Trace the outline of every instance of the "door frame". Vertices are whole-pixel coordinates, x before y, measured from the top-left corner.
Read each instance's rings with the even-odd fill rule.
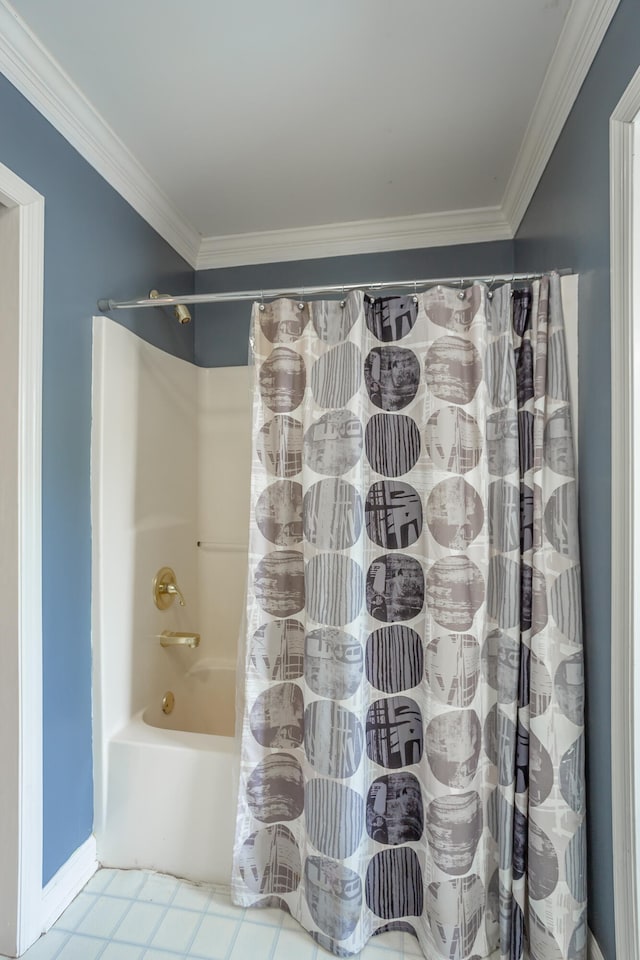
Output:
[[[3,655],[9,663],[9,678],[0,671],[0,693],[9,736],[0,739],[0,769],[16,769],[16,778],[11,778],[3,818],[17,840],[2,865],[11,898],[0,929],[0,952],[23,953],[42,932],[42,847],[43,813],[42,786],[42,498],[41,486],[43,309],[44,255],[44,197],[0,163],[0,201],[5,207],[18,209],[18,268],[17,287],[18,307],[14,329],[7,332],[14,347],[13,383],[17,385],[17,405],[14,388],[13,406],[15,410],[17,443],[9,443],[3,453],[3,473],[14,505],[17,491],[17,534],[8,548],[15,551],[15,563],[7,586],[0,584],[0,597],[18,628],[6,637]]]
[[[640,691],[640,658],[633,655],[640,642],[640,418],[640,329],[640,160],[634,156],[634,138],[640,147],[640,73],[638,69],[610,118],[611,294],[612,456],[611,625],[611,734],[613,856],[616,950],[618,957],[640,957],[640,940],[638,895],[640,836],[640,757],[640,693],[636,709],[636,691]]]

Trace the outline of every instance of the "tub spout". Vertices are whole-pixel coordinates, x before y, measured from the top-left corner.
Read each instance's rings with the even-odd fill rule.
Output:
[[[178,646],[187,646],[191,648],[195,648],[199,646],[200,642],[200,634],[196,633],[187,633],[171,631],[163,631],[159,636],[161,647]]]

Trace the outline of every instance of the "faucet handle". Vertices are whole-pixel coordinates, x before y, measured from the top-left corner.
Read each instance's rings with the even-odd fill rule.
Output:
[[[185,606],[185,602],[184,597],[176,582],[176,577],[172,568],[168,567],[163,567],[157,573],[153,581],[153,595],[154,601],[157,607],[162,610],[167,609],[172,603],[176,595],[179,599],[180,606]]]
[[[179,600],[179,604],[184,607],[186,605],[183,594],[179,588],[176,583],[169,583],[164,589],[160,588],[160,592],[165,592],[170,595],[177,596]]]

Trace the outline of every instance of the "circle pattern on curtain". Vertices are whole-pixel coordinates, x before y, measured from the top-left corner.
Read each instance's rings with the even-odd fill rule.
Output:
[[[342,957],[357,953],[373,933],[395,929],[416,935],[427,957],[480,958],[498,949],[503,960],[523,959],[526,939],[537,960],[585,958],[584,709],[575,473],[559,278],[553,276],[520,290],[439,287],[418,296],[371,298],[352,291],[342,303],[279,301],[253,312],[255,375],[245,697],[233,895],[240,905],[276,905],[292,913],[321,946]]]

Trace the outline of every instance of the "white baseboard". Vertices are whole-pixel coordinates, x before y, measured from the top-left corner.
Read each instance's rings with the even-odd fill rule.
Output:
[[[56,921],[93,875],[99,866],[96,855],[96,841],[92,834],[72,855],[48,883],[42,891],[42,932],[46,932]]]
[[[596,940],[591,930],[588,931],[587,952],[588,960],[604,960],[604,957]]]

